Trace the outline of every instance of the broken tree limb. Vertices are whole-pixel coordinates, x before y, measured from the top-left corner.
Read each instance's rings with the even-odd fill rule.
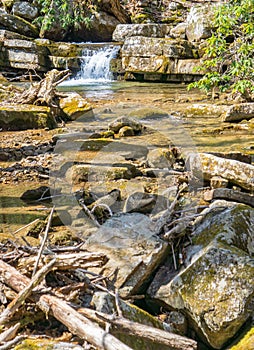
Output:
[[[50,312],[51,314],[68,328],[70,332],[87,341],[99,349],[110,350],[132,350],[132,349],[107,332],[84,316],[80,314],[71,307],[64,301],[54,296],[44,294],[40,296],[32,293],[31,297],[46,314]],[[19,293],[24,287],[30,283],[30,279],[24,276],[13,267],[0,260],[0,272],[4,282]]]
[[[0,350],[4,350],[13,349],[13,346],[20,342],[25,338],[27,338],[23,335],[21,335],[9,341],[2,345],[0,345]]]
[[[55,206],[52,207],[50,214],[48,218],[47,225],[45,230],[43,239],[41,243],[40,249],[39,250],[38,255],[36,259],[32,275],[32,277],[34,276],[37,270],[41,256],[43,250],[47,240],[49,231],[51,224],[53,215],[55,208]]]
[[[26,287],[22,289],[16,298],[12,300],[12,301],[2,313],[0,316],[0,325],[2,325],[6,323],[11,317],[15,312],[23,303],[29,296],[32,292],[34,288],[38,285],[49,271],[53,268],[56,259],[52,259],[46,266],[42,267],[30,281]]]
[[[34,83],[27,89],[22,92],[17,92],[14,96],[9,102],[17,104],[26,104],[45,105],[51,107],[57,107],[56,99],[57,100],[56,86],[66,79],[70,76],[70,70],[59,71],[54,69],[46,73],[45,78],[38,82]]]
[[[101,267],[106,264],[108,260],[107,256],[102,253],[79,252],[77,253],[64,253],[55,255],[49,254],[43,256],[39,264],[39,268],[41,268],[43,263],[48,263],[52,258],[54,256],[56,260],[55,263],[55,268],[59,270],[72,270],[77,268],[81,268],[86,269],[94,267]],[[32,270],[37,256],[29,256],[31,257],[20,258],[18,266],[22,271],[28,272]]]
[[[18,330],[20,326],[20,323],[16,323],[15,325],[2,332],[0,335],[0,343],[6,342],[11,340],[15,337]]]
[[[83,315],[92,320],[97,322],[104,323],[104,322],[111,323],[112,326],[116,327],[115,331],[118,333],[125,333],[145,339],[152,341],[152,342],[169,346],[173,350],[197,350],[197,342],[193,340],[173,333],[149,326],[140,323],[134,322],[122,317],[113,317],[110,315],[86,308],[80,308],[78,311]]]

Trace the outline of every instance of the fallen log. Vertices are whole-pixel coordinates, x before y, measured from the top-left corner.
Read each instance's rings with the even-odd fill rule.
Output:
[[[32,294],[31,297],[33,301],[37,302],[37,304],[46,315],[50,313],[70,330],[70,332],[85,340],[99,349],[114,350],[132,350],[132,349],[91,321],[77,312],[64,301],[54,296],[45,294],[41,295],[36,294]],[[5,283],[16,291],[19,292],[30,283],[30,279],[24,276],[13,267],[0,260],[0,272],[4,283]]]
[[[191,339],[169,332],[156,328],[139,323],[131,321],[125,318],[121,317],[113,317],[104,313],[93,310],[86,308],[81,308],[77,310],[83,315],[90,319],[99,323],[109,323],[115,327],[115,332],[120,333],[125,333],[145,339],[149,340],[155,343],[169,346],[173,350],[197,350],[197,342]]]

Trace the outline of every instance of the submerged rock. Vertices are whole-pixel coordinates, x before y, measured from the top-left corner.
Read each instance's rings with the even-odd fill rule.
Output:
[[[162,148],[155,148],[157,149],[150,150],[147,156],[147,162],[149,167],[153,168],[164,169],[164,168],[168,169],[172,169],[172,167],[175,161],[175,159],[174,155],[170,149]]]
[[[140,132],[141,131],[143,127],[141,123],[138,121],[132,118],[129,118],[124,116],[116,119],[112,122],[109,125],[109,130],[111,130],[115,132],[116,133],[118,133],[120,129],[127,126],[132,128],[132,130],[136,133]]]

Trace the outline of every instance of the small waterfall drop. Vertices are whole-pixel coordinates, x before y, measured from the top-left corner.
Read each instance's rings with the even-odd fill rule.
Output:
[[[103,45],[103,46],[96,44],[87,44],[87,47],[83,48],[82,55],[82,60],[81,69],[77,76],[60,84],[61,86],[76,85],[86,85],[100,83],[106,83],[113,80],[113,75],[110,69],[110,60],[116,57],[120,49],[120,46],[114,45]]]
[[[115,58],[119,50],[119,46],[107,46],[96,50],[94,49],[84,49],[83,52],[81,71],[78,78],[88,82],[98,82],[103,81],[101,82],[109,81],[113,79],[113,75],[110,71],[110,62],[112,58]]]

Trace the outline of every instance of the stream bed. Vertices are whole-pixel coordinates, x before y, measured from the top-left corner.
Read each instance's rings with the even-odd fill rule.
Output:
[[[192,90],[188,92],[185,84],[173,84],[105,81],[84,83],[72,81],[60,87],[60,91],[76,91],[87,99],[94,108],[94,114],[95,118],[91,121],[86,121],[82,118],[70,123],[66,124],[65,132],[83,132],[91,133],[97,130],[104,131],[108,129],[108,123],[120,116],[128,116],[136,118],[155,131],[153,141],[150,134],[147,139],[134,137],[129,138],[131,145],[139,144],[162,145],[170,140],[184,152],[223,152],[230,153],[239,152],[250,155],[254,155],[254,135],[252,130],[251,123],[243,122],[237,124],[231,123],[222,123],[221,118],[227,107],[227,102],[223,99],[212,100],[199,91]],[[28,183],[20,181],[11,183],[7,185],[1,184],[0,207],[0,232],[4,234],[13,232],[29,222],[31,214],[31,219],[42,216],[41,203],[28,205],[19,198],[22,193],[30,187],[38,188],[37,179],[30,179]],[[77,160],[77,144],[68,145],[69,158]],[[2,132],[0,136],[2,140],[12,136]],[[42,142],[44,135],[48,139],[47,131],[41,131]],[[7,164],[2,162],[1,167],[11,166],[13,162]],[[17,148],[21,143],[20,138],[17,143]],[[49,131],[52,136],[54,131]]]

